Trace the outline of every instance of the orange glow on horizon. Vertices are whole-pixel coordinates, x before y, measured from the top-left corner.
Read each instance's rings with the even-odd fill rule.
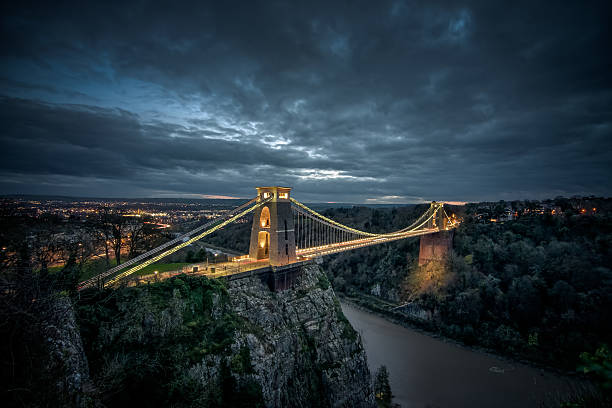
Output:
[[[222,195],[216,195],[202,194],[201,197],[207,199],[219,199],[226,200],[240,199],[241,197],[228,196]]]

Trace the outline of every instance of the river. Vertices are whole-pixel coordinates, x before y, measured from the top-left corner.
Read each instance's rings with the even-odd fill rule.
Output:
[[[492,355],[471,350],[392,323],[376,315],[358,309],[351,305],[342,303],[342,310],[352,325],[361,335],[367,355],[370,370],[373,374],[379,366],[386,365],[390,374],[390,381],[395,403],[399,403],[403,408],[490,407],[537,407],[546,395],[568,387],[568,380],[546,371],[498,358]]]

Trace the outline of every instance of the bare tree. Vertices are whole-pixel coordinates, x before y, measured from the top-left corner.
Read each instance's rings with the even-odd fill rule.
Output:
[[[125,228],[126,234],[125,239],[128,250],[129,257],[132,258],[139,254],[163,243],[165,240],[159,229],[157,229],[154,223],[153,224],[149,218],[143,218],[126,223]]]
[[[144,238],[151,229],[150,224],[145,224],[142,220],[128,222],[125,227],[126,233],[126,238],[128,249],[128,255],[131,259],[136,255],[137,250]]]
[[[96,237],[91,235],[89,229],[85,228],[77,228],[69,238],[60,243],[58,250],[64,260],[64,265],[60,273],[66,287],[75,292],[81,277],[85,264],[95,256],[99,247],[99,242]]]
[[[57,341],[58,329],[73,317],[70,300],[61,294],[64,289],[75,292],[82,265],[88,260],[93,247],[86,236],[81,236],[79,230],[67,234],[62,223],[50,218],[15,217],[14,221],[3,217],[0,221],[0,237],[5,249],[1,257],[3,261],[0,270],[0,336],[3,340],[0,344],[0,351],[2,370],[2,382],[5,387],[3,402],[9,406],[70,406],[75,394],[63,381],[48,381],[52,379],[61,378],[68,366],[67,359],[62,358],[63,354],[51,353],[52,344],[64,344]],[[65,261],[65,266],[59,271],[50,271],[49,267]]]
[[[127,224],[124,217],[119,214],[112,213],[107,207],[103,207],[91,221],[90,225],[98,239],[99,239],[105,252],[105,256],[107,267],[110,267],[110,252],[112,251],[115,257],[117,265],[121,263],[121,250],[123,246],[123,238],[125,233],[126,225]]]
[[[88,222],[86,226],[89,231],[90,236],[94,238],[98,245],[100,247],[104,249],[104,254],[107,268],[110,268],[110,247],[112,232],[111,234],[110,221],[110,213],[108,207],[102,207],[95,216],[88,218]]]

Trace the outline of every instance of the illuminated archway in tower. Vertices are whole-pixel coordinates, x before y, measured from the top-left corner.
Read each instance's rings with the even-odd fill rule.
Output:
[[[263,206],[260,217],[260,222],[261,228],[270,228],[270,212],[268,206],[264,207]]]
[[[265,231],[260,231],[258,234],[258,250],[257,259],[264,259],[269,258],[269,252],[270,236],[269,232]]]

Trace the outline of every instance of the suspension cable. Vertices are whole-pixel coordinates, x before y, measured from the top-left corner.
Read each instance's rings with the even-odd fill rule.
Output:
[[[237,207],[220,217],[210,221],[188,232],[183,234],[176,238],[148,251],[140,255],[114,267],[106,271],[80,283],[79,287],[80,289],[94,284],[118,271],[136,263],[146,258],[159,252],[164,249],[182,241],[205,228],[210,227],[224,218],[230,217],[256,201],[258,197],[256,197]]]
[[[116,282],[120,279],[133,273],[169,255],[214,232],[237,219],[242,217],[272,199],[265,200],[237,214],[235,213],[252,203],[257,199],[253,199],[221,217],[214,220],[198,228],[183,235],[179,238],[183,239],[190,236],[195,231],[200,231],[204,228],[218,223],[217,225],[182,243],[156,256],[121,273],[104,284],[105,287]],[[112,270],[105,272],[105,273],[89,279],[81,283],[78,289],[82,289],[96,282],[100,279],[110,275]],[[146,254],[154,254],[167,247],[172,244],[167,243],[150,251]],[[230,214],[236,214],[222,222],[219,222]],[[171,243],[177,243],[178,242],[175,238]],[[127,266],[126,264],[122,264],[123,267]]]
[[[272,198],[268,198],[245,210],[238,214],[211,228],[181,244],[158,255],[118,275],[105,284],[105,287],[110,285],[127,276],[175,252],[187,246],[220,229],[226,225],[240,218],[261,206],[272,200]]]
[[[422,222],[418,225],[415,225],[419,220],[434,208],[434,204],[431,205],[429,209],[410,226],[400,230],[388,233],[372,233],[356,229],[342,224],[322,215],[303,204],[292,198],[289,199],[295,204],[294,208],[304,210],[304,214],[311,217],[313,215],[320,219],[312,218],[320,223],[330,225],[361,236],[375,237],[394,236],[401,235],[421,227],[432,218],[435,212],[434,211]]]

